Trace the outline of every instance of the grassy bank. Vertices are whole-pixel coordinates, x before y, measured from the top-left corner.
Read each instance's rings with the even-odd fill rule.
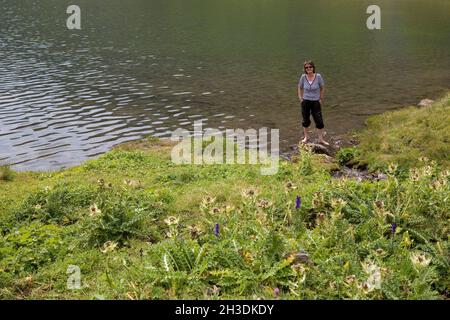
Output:
[[[352,180],[332,178],[321,156],[301,150],[297,162],[281,162],[277,175],[262,176],[257,165],[174,165],[170,159],[171,143],[151,139],[123,145],[96,159],[73,168],[53,173],[15,173],[11,181],[0,180],[0,297],[15,299],[93,299],[163,299],[196,298],[215,299],[242,298],[257,299],[442,299],[450,295],[449,190],[450,171],[443,152],[450,150],[432,137],[448,137],[448,121],[443,125],[443,119],[448,118],[448,97],[429,109],[413,109],[382,115],[369,121],[367,130],[360,135],[361,145],[350,156],[366,162],[373,168],[387,168],[388,180],[356,182]],[[81,273],[81,289],[68,289],[68,284],[76,285],[73,275],[78,266]],[[386,121],[398,122],[402,126],[379,126]],[[428,134],[415,128],[421,125],[429,128]],[[417,160],[424,153],[429,159]],[[411,136],[407,139],[402,135],[406,132]],[[388,165],[396,161],[400,166]]]
[[[425,157],[435,160],[439,164],[445,167],[450,167],[449,147],[450,141],[450,93],[431,106],[422,108],[414,107],[403,108],[392,112],[388,112],[369,118],[366,123],[368,128],[357,134],[357,139],[361,141],[357,148],[349,148],[341,151],[341,155],[356,164],[361,163],[367,165],[371,171],[385,168],[391,163],[396,163],[403,171],[411,167],[420,165],[420,158]]]

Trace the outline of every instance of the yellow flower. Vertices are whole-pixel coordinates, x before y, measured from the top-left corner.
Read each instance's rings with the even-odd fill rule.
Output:
[[[362,266],[364,271],[368,274],[368,278],[362,285],[362,287],[363,291],[367,293],[372,291],[375,289],[381,289],[381,284],[382,280],[381,275],[381,268],[376,265],[373,261],[369,260],[361,264]]]
[[[427,256],[426,255],[422,253],[417,252],[411,254],[410,257],[411,262],[416,266],[418,266],[423,267],[428,266],[431,261],[431,258],[427,258]]]
[[[343,265],[344,270],[349,270],[350,266],[350,262],[348,260],[344,265],[344,267]]]
[[[445,178],[449,176],[450,176],[450,170],[445,170],[440,173],[441,178]]]
[[[259,193],[258,190],[254,189],[250,189],[252,188],[244,190],[243,190],[241,194],[244,198],[252,198],[256,197]]]
[[[89,209],[90,213],[91,216],[95,216],[96,215],[101,214],[101,211],[96,204],[92,204],[94,205],[91,205]]]
[[[346,277],[345,282],[349,285],[350,285],[356,280],[356,276],[354,275],[350,275]]]
[[[212,214],[217,214],[221,213],[221,209],[217,207],[215,207],[211,209],[210,212]]]
[[[101,178],[97,180],[97,184],[101,187],[104,187],[105,183],[104,179]]]
[[[249,251],[244,251],[243,254],[244,259],[248,262],[253,262],[254,260],[252,253]]]
[[[207,196],[202,199],[202,206],[206,207],[214,203],[215,203],[216,198],[215,197]]]
[[[430,166],[428,165],[423,168],[422,169],[422,174],[425,176],[431,176],[432,174],[433,168]]]
[[[392,174],[393,174],[397,171],[398,165],[394,163],[390,163],[392,164],[389,164],[388,168],[388,172]]]
[[[167,217],[164,221],[167,225],[171,226],[172,225],[178,225],[179,221],[179,218],[178,218],[174,216],[171,216]]]
[[[312,205],[314,208],[318,207],[322,202],[323,204],[323,196],[321,192],[315,192],[314,194],[313,192]]]
[[[337,199],[333,198],[332,200],[331,198],[331,206],[334,208],[340,208],[344,207],[347,203],[347,202],[339,198]]]
[[[235,209],[235,207],[231,205],[226,205],[223,209],[225,213],[228,213],[226,214],[233,212]]]
[[[190,234],[191,238],[193,238],[194,239],[199,237],[202,233],[202,232],[201,228],[195,225],[190,225],[192,226],[188,226],[188,230]]]
[[[124,179],[123,181],[125,185],[129,186],[133,188],[137,188],[141,186],[141,185],[140,181],[135,180],[131,179]]]
[[[260,199],[260,201],[259,199],[257,205],[262,208],[267,208],[271,206],[272,206],[272,202],[271,202],[268,200],[264,199]]]
[[[297,186],[290,181],[288,181],[285,185],[286,190],[293,190],[297,189]]]
[[[413,169],[410,169],[410,179],[413,181],[418,181],[420,177],[419,171],[415,168],[411,168]]]
[[[106,241],[108,242],[105,242],[102,249],[99,250],[103,253],[107,253],[113,251],[114,251],[118,244],[116,242],[110,241]]]

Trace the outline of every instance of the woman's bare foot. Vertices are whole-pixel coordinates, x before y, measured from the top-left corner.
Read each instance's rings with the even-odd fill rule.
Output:
[[[324,140],[322,139],[320,139],[319,142],[320,143],[324,145],[329,146],[330,144]]]
[[[302,143],[306,144],[307,142],[308,144],[309,139],[310,138],[306,137],[302,140]]]

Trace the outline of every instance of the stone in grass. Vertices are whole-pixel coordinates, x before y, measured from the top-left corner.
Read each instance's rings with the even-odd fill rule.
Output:
[[[433,100],[429,99],[422,99],[418,104],[419,107],[427,107],[431,106],[434,102]]]
[[[314,264],[312,260],[311,260],[309,256],[305,251],[302,250],[297,252],[292,252],[286,255],[285,254],[285,258],[293,257],[292,265],[293,264],[295,265],[298,264],[312,265]]]

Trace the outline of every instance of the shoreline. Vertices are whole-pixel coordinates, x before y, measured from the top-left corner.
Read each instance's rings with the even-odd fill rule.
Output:
[[[414,105],[404,105],[382,113],[370,116],[365,119],[363,127],[359,129],[351,129],[345,133],[334,135],[329,135],[328,137],[330,144],[329,150],[324,152],[324,149],[318,151],[320,153],[324,153],[333,157],[339,149],[355,146],[359,143],[355,137],[355,136],[366,129],[367,125],[367,121],[371,118],[387,113],[412,107]],[[120,145],[147,139],[150,135],[144,135],[142,138],[121,143],[119,143],[113,146],[107,151],[92,158],[88,158],[79,162],[66,166],[50,167],[46,169],[39,170],[35,169],[12,169],[17,172],[36,172],[40,173],[51,172],[55,172],[72,168],[83,164],[84,162],[96,159],[109,152]],[[279,158],[290,161],[292,157],[298,150],[298,144],[286,144],[285,148],[279,150]],[[414,106],[419,107],[422,101],[428,101],[427,103],[438,101],[443,99],[449,94],[444,91],[442,95],[440,95],[434,100],[427,98],[422,99]],[[8,163],[8,161],[2,161],[0,165],[7,166],[12,168],[16,165]],[[169,137],[165,137],[163,138],[156,138],[158,139],[171,141]],[[312,125],[311,127],[311,131],[315,131]],[[314,141],[312,144],[316,144]]]

